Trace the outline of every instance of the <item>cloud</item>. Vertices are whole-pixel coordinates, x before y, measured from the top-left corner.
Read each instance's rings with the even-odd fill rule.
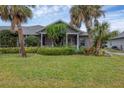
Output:
[[[113,8],[114,7],[118,7],[116,6],[104,6],[103,9],[104,10],[108,12],[105,12],[105,17],[100,17],[99,20],[101,22],[108,22],[110,25],[110,31],[117,30],[121,31],[120,32],[124,31],[124,9],[113,11],[108,11],[108,10]],[[84,23],[81,28],[81,30],[86,31],[86,26],[85,28]]]
[[[34,16],[33,20],[37,20],[37,22],[42,23],[44,23],[46,25],[59,19],[61,19],[67,22],[71,21],[70,20],[69,13],[69,11],[71,7],[70,5],[39,5],[38,7],[37,5],[35,9],[33,9]],[[115,8],[119,7],[117,6],[109,5],[111,6],[105,6],[101,9],[105,11],[105,16],[106,14],[105,18],[103,17],[102,16],[99,20],[102,22],[105,21],[109,23],[110,25],[110,29],[113,30],[118,30],[123,31],[124,29],[124,9],[120,10],[113,11],[112,9]],[[84,25],[84,23],[81,28],[84,31],[86,31],[86,29]]]
[[[116,6],[112,5],[105,5],[107,6],[103,6],[102,10],[107,11],[105,10],[111,9]]]
[[[47,25],[53,22],[59,20],[57,19],[61,19],[68,23],[70,22],[70,18],[69,11],[71,7],[70,5],[39,5],[38,7],[37,5],[35,9],[32,9],[34,16],[34,17],[31,21],[30,19],[27,25],[36,25],[34,24],[43,25]],[[100,20],[100,22],[104,22],[104,21],[109,23],[110,24],[110,28],[111,32],[113,30],[119,30],[120,32],[124,31],[124,11],[123,7],[120,11],[118,8],[120,6],[116,6],[110,5],[112,6],[105,6],[102,8],[105,12],[106,10],[105,15],[106,15],[104,19],[104,17],[102,17],[98,20]],[[81,30],[86,31],[85,25],[83,24],[81,28]],[[116,11],[114,10],[113,9],[113,8],[117,10]]]
[[[48,5],[44,6],[38,6],[33,10],[34,16],[34,18],[42,17],[47,16],[52,16],[53,14],[53,16],[58,14],[70,8],[71,8],[71,6],[67,6],[57,5],[51,6],[53,5],[46,6]]]
[[[104,19],[103,17],[101,18],[100,19],[101,22],[105,21],[109,23],[110,25],[111,32],[113,30],[118,30],[122,32],[123,30],[124,32],[124,9],[122,10],[121,10],[109,12],[106,13],[106,17]]]

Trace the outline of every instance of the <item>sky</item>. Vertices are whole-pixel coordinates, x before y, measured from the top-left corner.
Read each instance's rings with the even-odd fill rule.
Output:
[[[33,18],[29,20],[28,21],[26,24],[22,24],[27,26],[32,25],[30,26],[35,25],[40,25],[45,26],[49,24],[58,20],[62,20],[68,23],[70,22],[70,16],[69,12],[71,7],[70,5],[40,5],[42,6],[38,5],[35,9],[32,9],[33,13]],[[105,12],[105,17],[100,17],[99,20],[101,22],[108,22],[110,25],[110,29],[111,31],[115,30],[119,30],[120,32],[124,31],[124,7],[123,5],[119,6],[121,5],[116,6],[118,5],[106,5],[104,6],[103,6],[102,10],[106,11]],[[4,22],[0,20],[0,26],[8,26],[11,24],[8,22]],[[86,29],[83,23],[81,29],[81,30],[86,31]]]

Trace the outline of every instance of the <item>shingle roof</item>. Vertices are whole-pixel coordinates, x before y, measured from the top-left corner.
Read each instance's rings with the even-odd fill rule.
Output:
[[[38,32],[41,32],[44,31],[44,30],[46,27],[49,26],[48,24],[47,26],[40,26],[40,25],[35,25],[35,26],[22,26],[23,32],[24,35],[38,35],[39,33]],[[70,28],[73,29],[73,31],[77,31],[80,32],[80,36],[87,36],[88,35],[87,32],[85,32],[81,30],[79,28],[74,27],[68,24],[69,24],[61,20],[59,20],[53,23],[52,24],[58,23],[61,22],[67,24]],[[10,26],[0,26],[0,30],[10,30]],[[50,24],[51,25],[51,24]]]
[[[117,39],[124,38],[124,32],[121,33],[117,36],[111,39]]]
[[[26,35],[38,35],[38,33],[37,32],[43,29],[43,26],[37,25],[33,26],[24,26],[22,27],[23,31],[23,34]],[[10,30],[10,26],[0,26],[0,30]]]
[[[87,36],[88,35],[87,32],[85,32],[76,27],[72,26],[69,24],[61,20],[57,20],[59,21],[56,21],[46,26],[40,31],[37,33],[42,32],[44,32],[47,26],[48,27],[50,25],[60,23],[64,23],[65,24],[72,29],[73,29],[74,32],[79,32],[80,34],[80,36]]]
[[[81,31],[79,28],[72,26],[69,24],[61,20],[57,20],[59,21],[56,21],[44,27],[41,31],[41,32],[45,30],[43,29],[47,29],[45,28],[53,24],[62,23],[66,24],[68,26],[76,31]]]
[[[84,31],[80,32],[80,36],[88,36],[88,33],[86,32],[82,32]]]

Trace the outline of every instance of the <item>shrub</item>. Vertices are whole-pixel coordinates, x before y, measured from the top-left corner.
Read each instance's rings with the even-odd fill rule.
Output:
[[[0,53],[4,54],[13,53],[18,53],[19,52],[19,48],[0,48]]]
[[[28,36],[25,41],[26,41],[26,43],[28,47],[33,46],[39,46],[40,45],[40,41],[38,37],[34,36]]]
[[[25,49],[27,53],[37,53],[43,55],[70,55],[75,54],[75,50],[72,48],[53,48],[43,47],[45,48],[41,47],[43,48],[35,47],[26,47]],[[18,53],[19,52],[19,48],[15,47],[16,48],[0,48],[0,53],[4,54],[13,53]]]
[[[17,33],[11,33],[11,31],[7,30],[4,30],[0,31],[0,46],[3,47],[15,47],[17,44],[17,37],[18,37]]]
[[[38,49],[38,47],[27,47],[25,48],[26,52],[27,53],[37,53]]]
[[[93,46],[92,48],[85,48],[84,50],[84,54],[87,55],[94,55],[96,50]]]
[[[100,49],[98,54],[95,56],[105,56],[106,55],[105,50],[101,49]]]
[[[92,47],[93,48],[84,48],[82,52],[84,52],[81,54],[87,55],[91,55],[100,56],[104,56],[105,52],[104,54],[104,50],[100,49],[99,53],[96,54],[96,48]]]
[[[75,53],[75,52],[73,48],[39,48],[37,53],[43,55],[71,55]]]
[[[10,48],[0,48],[0,53],[4,54],[13,53],[19,53],[19,48],[16,47],[12,48],[8,47]],[[30,53],[37,53],[38,48],[36,47],[29,47],[24,49],[27,51],[25,52]]]

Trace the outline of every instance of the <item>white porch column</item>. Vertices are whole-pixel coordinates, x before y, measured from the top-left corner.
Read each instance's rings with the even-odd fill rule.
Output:
[[[40,43],[41,41],[41,48],[43,45],[43,34],[41,32],[41,38]]]
[[[77,50],[79,50],[79,34],[77,34]]]
[[[27,37],[27,35],[25,35],[25,38],[24,43],[27,48],[27,43],[25,42]]]
[[[68,46],[68,34],[66,34],[66,46]]]
[[[19,41],[17,37],[16,44],[17,48],[19,45]]]

